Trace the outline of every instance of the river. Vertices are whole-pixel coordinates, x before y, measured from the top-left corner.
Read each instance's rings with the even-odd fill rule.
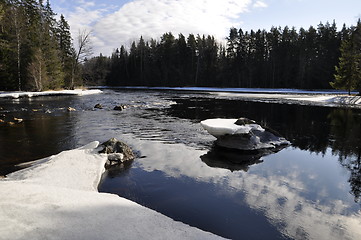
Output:
[[[15,117],[24,119],[23,123],[12,125],[0,124],[0,176],[21,168],[17,164],[41,158],[84,145],[95,140],[102,142],[114,136],[130,145],[138,157],[132,163],[109,169],[103,175],[98,191],[117,194],[185,223],[227,238],[238,239],[353,239],[361,234],[360,225],[361,165],[361,109],[335,106],[300,105],[277,97],[253,98],[251,94],[220,94],[216,93],[142,89],[144,90],[104,90],[103,94],[84,96],[57,96],[14,99],[0,99],[1,113],[5,119]],[[273,154],[263,156],[220,150],[213,146],[214,138],[201,128],[199,121],[210,118],[235,118],[239,117],[250,118],[277,131],[290,141],[291,145]],[[113,107],[120,104],[128,106],[124,111],[114,111]],[[93,109],[96,103],[102,104],[104,109]],[[69,106],[75,108],[76,112],[69,112],[65,109]]]

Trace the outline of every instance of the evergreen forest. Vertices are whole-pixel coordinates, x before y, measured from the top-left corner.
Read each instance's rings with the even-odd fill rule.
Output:
[[[110,56],[101,55],[86,59],[91,55],[90,37],[89,33],[79,31],[78,42],[78,49],[74,48],[69,25],[62,14],[57,20],[56,15],[51,8],[49,0],[0,0],[0,90],[22,90],[41,91],[51,89],[72,89],[76,86],[87,85],[127,86],[210,87],[275,88],[324,89],[332,88],[361,91],[361,24],[359,20],[356,26],[345,27],[338,31],[335,23],[321,23],[315,27],[311,26],[307,29],[290,27],[273,27],[269,30],[245,31],[235,28],[230,28],[229,35],[224,42],[219,42],[212,36],[190,34],[174,36],[171,32],[165,33],[158,39],[145,40],[142,36],[128,47],[122,46],[116,48]]]
[[[353,50],[349,54],[360,57],[360,48],[361,42],[352,40],[354,35],[360,35],[361,25],[359,21],[356,27],[344,27],[338,32],[335,21],[331,25],[328,21],[325,25],[321,23],[316,27],[302,28],[298,30],[287,27],[272,27],[269,31],[261,30],[245,32],[241,29],[231,28],[225,44],[218,43],[213,36],[195,35],[191,34],[186,37],[180,33],[176,38],[171,32],[163,34],[159,41],[152,39],[146,42],[141,36],[138,41],[134,41],[129,50],[122,46],[114,51],[111,57],[101,55],[88,60],[84,65],[83,77],[85,82],[90,85],[131,86],[191,86],[261,88],[328,89],[332,87],[339,89],[361,89],[354,85],[347,85],[348,77],[342,81],[334,82],[341,56],[340,48],[342,43],[356,42]],[[354,59],[355,67],[360,68],[360,59]]]
[[[42,0],[37,1],[33,0],[0,0],[0,90],[20,90],[41,91],[51,89],[74,88],[75,85],[81,85],[80,64],[77,58],[79,52],[74,49],[70,32],[70,27],[62,14],[58,20],[54,19],[56,15],[53,11],[50,5],[49,0],[45,2]]]

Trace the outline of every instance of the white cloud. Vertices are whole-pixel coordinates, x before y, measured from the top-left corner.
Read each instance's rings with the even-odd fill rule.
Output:
[[[253,5],[254,8],[267,8],[268,6],[265,2],[261,1],[256,1]]]
[[[104,54],[109,55],[113,49],[124,45],[129,46],[130,42],[137,39],[142,35],[145,38],[157,38],[166,32],[171,32],[175,35],[182,33],[187,36],[189,33],[200,34],[209,34],[221,39],[227,36],[230,27],[234,26],[238,27],[241,23],[239,19],[240,14],[246,11],[252,4],[252,0],[238,0],[240,1],[228,0],[217,1],[211,0],[135,0],[124,5],[117,11],[102,17],[105,10],[87,11],[85,5],[69,16],[69,22],[74,29],[78,28],[82,26],[91,25],[95,36],[94,49]]]

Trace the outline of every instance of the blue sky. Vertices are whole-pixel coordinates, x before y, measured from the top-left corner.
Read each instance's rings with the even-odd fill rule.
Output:
[[[141,34],[144,38],[159,38],[163,33],[171,31],[175,35],[182,32],[185,36],[191,33],[198,34],[211,34],[221,41],[227,36],[231,27],[241,28],[245,30],[269,29],[273,26],[294,26],[298,29],[302,27],[307,28],[311,25],[315,27],[321,22],[331,21],[335,20],[340,29],[343,23],[348,26],[357,24],[357,18],[361,18],[361,0],[355,0],[223,0],[92,0],[88,1],[84,0],[50,0],[51,6],[58,15],[63,14],[69,22],[73,36],[75,39],[79,30],[87,29],[92,31],[92,42],[95,55],[102,53],[108,56],[116,48],[122,45],[129,46],[133,40],[138,40]]]

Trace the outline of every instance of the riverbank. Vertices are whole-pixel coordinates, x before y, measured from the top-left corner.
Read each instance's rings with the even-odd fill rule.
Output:
[[[35,166],[10,174],[6,178],[0,179],[0,235],[0,239],[130,239],[220,239],[220,237],[212,234],[173,220],[161,214],[113,194],[98,193],[97,189],[106,160],[106,155],[98,154],[97,150],[98,142],[93,142],[84,147],[64,152],[48,158]]]
[[[24,92],[20,91],[16,92],[0,92],[0,98],[13,98],[15,99],[24,97],[28,98],[40,96],[50,96],[69,95],[77,95],[81,96],[86,95],[97,94],[102,93],[102,91],[98,89],[85,90],[81,89],[76,89],[74,90],[65,90],[53,91],[33,92]]]

